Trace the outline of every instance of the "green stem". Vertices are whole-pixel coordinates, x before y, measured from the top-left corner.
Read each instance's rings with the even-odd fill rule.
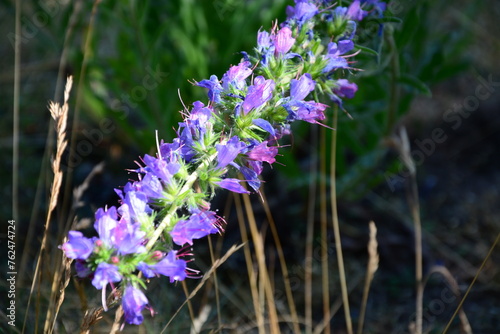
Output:
[[[173,216],[180,207],[181,206],[173,204],[169,209],[166,215],[158,226],[155,230],[147,243],[146,248],[149,252],[153,246],[159,238],[163,232],[170,224]],[[182,195],[191,189],[198,178],[200,171],[208,167],[211,162],[218,156],[214,154],[207,159],[208,160],[203,161],[193,173],[189,175],[185,182],[184,186],[179,190],[178,195]]]
[[[386,136],[391,133],[396,119],[398,108],[400,96],[400,88],[398,84],[398,80],[400,76],[400,70],[399,55],[397,47],[394,38],[394,30],[389,24],[387,28],[386,38],[391,54],[391,67],[390,98],[387,116],[385,134]]]

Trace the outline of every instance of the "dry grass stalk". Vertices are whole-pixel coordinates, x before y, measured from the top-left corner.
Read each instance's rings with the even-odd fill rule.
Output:
[[[230,256],[244,246],[244,244],[237,245],[239,246],[234,245],[227,251],[223,257],[214,261],[211,267],[208,272],[206,272],[200,282],[181,305],[170,319],[163,329],[160,334],[164,333],[173,320],[184,306],[194,297],[216,270],[219,266],[223,264]]]
[[[283,277],[283,281],[288,304],[292,321],[288,323],[292,324],[295,333],[301,333],[300,329],[298,315],[296,309],[290,282],[286,261],[276,225],[264,193],[264,186],[261,191],[262,200],[262,204],[264,208],[271,232],[276,245],[276,249],[278,256]],[[312,262],[308,260],[305,263]],[[311,257],[307,259],[312,259],[312,254]]]
[[[453,320],[459,311],[462,311],[462,307],[464,302],[467,297],[480,274],[490,257],[497,244],[500,243],[500,233],[498,233],[496,238],[494,242],[490,248],[480,267],[477,271],[476,275],[475,275],[473,280],[467,289],[465,293],[453,315],[450,319],[445,329],[442,333],[443,334],[447,332],[450,327]]]
[[[363,296],[359,321],[357,334],[362,334],[367,303],[369,291],[374,275],[378,268],[379,263],[378,244],[376,237],[377,235],[377,229],[375,223],[372,221],[370,221],[369,226],[369,233],[368,252],[369,258],[367,266],[367,271],[365,281]]]
[[[241,203],[241,199],[239,195],[235,194],[233,196],[235,200],[235,205],[237,217],[241,239],[244,245],[244,251],[245,261],[247,268],[247,272],[249,277],[250,291],[252,296],[252,300],[254,309],[254,313],[256,317],[256,323],[260,333],[265,333],[264,326],[264,322],[263,309],[259,301],[258,291],[257,284],[257,274],[253,266],[253,261],[250,248],[248,241],[248,232],[246,228],[244,215]]]
[[[458,283],[453,276],[446,267],[442,266],[433,266],[429,271],[425,280],[423,284],[424,288],[428,280],[433,273],[438,273],[444,278],[451,288],[452,291],[457,298],[460,299],[461,295]],[[461,331],[462,334],[472,334],[472,330],[470,324],[466,315],[462,308],[457,308],[459,316]]]
[[[346,325],[348,334],[352,334],[353,332],[348,296],[348,290],[343,258],[339,223],[337,206],[336,185],[336,157],[337,135],[337,131],[332,131],[332,137],[330,169],[331,199],[332,222],[335,241],[341,289]],[[334,109],[333,126],[332,124],[333,129],[337,129],[338,115],[338,107],[335,105]]]
[[[263,292],[263,297],[266,300],[270,327],[270,333],[280,333],[278,322],[278,318],[274,296],[273,288],[270,279],[266,264],[264,246],[263,238],[257,227],[251,203],[248,194],[242,194],[244,205],[245,205],[246,213],[255,249],[255,255],[257,259],[259,274],[259,284],[261,285]]]
[[[411,212],[414,225],[415,241],[415,262],[416,296],[416,307],[415,324],[412,325],[414,334],[422,334],[423,320],[423,286],[422,241],[422,232],[420,214],[420,207],[418,193],[418,189],[416,177],[416,167],[410,153],[410,146],[408,136],[405,128],[403,127],[400,131],[399,137],[393,138],[393,143],[399,152],[403,162],[410,172],[411,184],[408,190],[408,202]]]
[[[59,193],[63,177],[63,173],[60,167],[63,154],[67,146],[66,131],[69,106],[68,105],[69,95],[73,81],[71,75],[67,81],[64,96],[64,102],[62,106],[58,103],[52,102],[49,103],[49,110],[54,120],[57,134],[57,146],[55,156],[53,160],[52,166],[54,177],[51,188],[48,211],[44,228],[44,232],[36,265],[32,284],[31,286],[26,315],[23,327],[23,332],[25,327],[31,299],[35,288],[36,282],[41,280],[40,271],[42,261],[47,244],[48,234],[50,223],[52,219],[52,214],[58,202]],[[52,291],[44,329],[44,333],[50,333],[49,328],[53,322],[52,319],[54,315],[54,291]],[[39,325],[36,321],[35,328]]]

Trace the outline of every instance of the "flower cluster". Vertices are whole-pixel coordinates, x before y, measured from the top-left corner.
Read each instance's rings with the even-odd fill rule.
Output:
[[[276,23],[270,31],[258,31],[257,46],[252,54],[244,52],[240,63],[231,67],[220,79],[214,75],[195,84],[208,90],[208,103],[194,102],[191,109],[183,111],[184,121],[178,126],[177,137],[170,143],[159,142],[157,156],[145,155],[136,169],[137,181],[130,182],[116,192],[121,201],[119,207],[102,208],[96,211],[94,227],[98,235],[89,239],[78,231],[69,231],[68,241],[61,246],[67,257],[76,260],[76,272],[79,277],[91,277],[94,288],[102,290],[103,306],[106,310],[105,295],[108,284],[114,289],[119,282],[122,290],[122,304],[127,324],[140,324],[143,320],[142,311],[150,305],[143,291],[147,287],[143,279],[162,275],[169,277],[171,282],[183,280],[198,273],[187,266],[191,256],[188,250],[194,239],[221,232],[224,225],[223,219],[210,209],[210,201],[218,187],[238,193],[258,192],[261,184],[260,175],[266,163],[270,165],[276,161],[279,138],[290,133],[290,124],[295,121],[318,123],[325,119],[326,104],[317,102],[317,94],[323,94],[342,107],[342,98],[352,98],[358,87],[341,76],[353,70],[349,58],[355,55],[353,39],[356,31],[356,22],[373,12],[379,16],[386,6],[377,0],[354,1],[347,7],[332,7],[327,1],[295,0],[295,6],[287,9],[288,19],[279,27]]]

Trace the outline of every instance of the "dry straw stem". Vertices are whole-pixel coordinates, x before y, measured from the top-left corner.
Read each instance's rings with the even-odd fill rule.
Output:
[[[267,304],[270,328],[269,327],[270,333],[279,333],[278,319],[273,290],[266,265],[264,246],[262,235],[259,233],[253,212],[252,206],[248,194],[242,194],[242,196],[251,233],[255,249],[255,255],[257,259],[259,274],[259,283],[264,292],[263,294]]]
[[[442,266],[433,266],[429,271],[423,283],[424,289],[428,280],[433,273],[437,273],[441,275],[448,283],[458,300],[461,294],[460,293],[459,285],[450,272],[446,267]],[[469,322],[467,317],[465,313],[462,308],[457,308],[459,315],[461,329],[461,333],[466,334],[472,334],[472,330]]]
[[[379,263],[378,244],[376,237],[377,235],[377,229],[375,223],[372,221],[370,221],[369,226],[369,233],[368,252],[369,258],[367,266],[367,271],[365,281],[362,303],[361,310],[359,318],[358,329],[357,333],[360,334],[362,333],[369,291],[374,275],[378,268]]]
[[[450,319],[445,329],[442,334],[446,333],[450,327],[453,320],[457,314],[462,308],[464,302],[471,290],[488,260],[493,252],[493,251],[496,246],[500,241],[500,233],[499,233],[496,238],[494,242],[490,248],[487,255],[486,256],[476,274],[473,280],[465,293],[453,315]]]
[[[27,308],[29,311],[30,302],[38,277],[45,248],[47,243],[48,233],[53,211],[58,203],[59,192],[63,177],[63,173],[60,168],[62,156],[67,145],[66,132],[68,113],[69,108],[68,105],[69,95],[73,81],[71,75],[67,80],[64,95],[64,103],[61,107],[59,103],[49,102],[49,110],[55,122],[57,137],[57,144],[56,153],[52,165],[54,176],[51,188],[48,211],[44,228],[44,233],[36,265]],[[44,333],[50,333],[49,329],[54,312],[53,308],[55,299],[51,298],[44,328]],[[24,322],[23,331],[25,327],[27,317],[29,312],[27,310]],[[39,322],[35,322],[35,328],[36,330]]]
[[[400,131],[399,137],[393,138],[393,142],[399,152],[403,162],[410,172],[411,183],[408,189],[407,197],[414,225],[415,241],[415,268],[416,272],[415,276],[416,282],[416,311],[414,329],[414,334],[421,334],[423,325],[423,287],[422,283],[423,279],[422,256],[422,232],[420,214],[420,207],[418,193],[418,189],[416,177],[416,167],[410,153],[410,148],[409,139],[405,128],[403,126]]]
[[[230,256],[244,246],[244,244],[237,245],[239,246],[234,245],[230,248],[222,258],[215,260],[208,272],[204,274],[204,275],[200,283],[196,287],[189,295],[183,303],[169,320],[163,329],[160,334],[165,333],[165,332],[170,324],[187,302],[191,300],[198,292],[219,266],[223,264]]]
[[[331,195],[331,200],[332,220],[338,264],[340,282],[346,325],[348,334],[353,334],[352,322],[350,312],[347,283],[343,259],[340,231],[338,216],[336,190],[336,157],[337,135],[337,131],[333,131],[332,134],[331,157],[330,173]],[[334,110],[333,125],[332,124],[333,129],[337,129],[338,115],[338,106],[334,106]]]
[[[283,281],[288,304],[290,311],[290,317],[292,320],[293,329],[295,333],[300,333],[299,321],[296,309],[290,282],[286,261],[276,225],[267,201],[264,190],[264,185],[261,191],[262,204],[264,208],[271,232],[275,243],[278,256],[283,277]],[[313,222],[310,223],[313,225]],[[313,209],[310,210],[314,211]]]
[[[252,300],[254,308],[254,313],[256,317],[256,323],[260,333],[265,333],[264,328],[264,322],[263,311],[259,300],[257,284],[257,274],[254,269],[253,262],[249,245],[248,240],[248,232],[246,228],[244,215],[241,203],[241,199],[239,195],[233,194],[235,201],[235,205],[240,234],[242,241],[244,245],[244,250],[245,262],[247,267],[247,271],[249,278],[250,289],[252,296]]]

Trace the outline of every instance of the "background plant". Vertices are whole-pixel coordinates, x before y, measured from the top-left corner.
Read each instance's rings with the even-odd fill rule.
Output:
[[[401,13],[394,13],[402,19],[402,24],[397,23],[393,24],[395,28],[394,34],[400,57],[400,71],[404,74],[413,74],[414,78],[399,78],[403,85],[399,86],[402,93],[400,113],[404,114],[416,93],[420,94],[427,90],[421,83],[428,84],[434,92],[433,81],[444,77],[463,68],[461,60],[450,66],[449,62],[463,58],[473,61],[480,55],[481,62],[474,62],[473,66],[486,74],[490,73],[492,53],[486,51],[479,41],[483,41],[490,46],[497,45],[493,34],[483,32],[473,21],[484,22],[476,17],[490,18],[489,13],[479,12],[480,4],[462,4],[458,11],[452,10],[448,2],[432,3],[425,1],[421,1],[402,7]],[[22,96],[27,97],[21,100],[22,115],[21,119],[22,139],[20,143],[23,154],[21,158],[21,207],[30,209],[34,198],[49,198],[43,194],[35,197],[35,186],[38,180],[39,165],[31,163],[30,156],[42,154],[45,143],[45,132],[48,127],[46,110],[42,107],[54,92],[56,72],[61,48],[74,6],[64,4],[56,15],[23,45],[23,61]],[[339,188],[349,190],[354,198],[366,192],[365,184],[373,185],[381,182],[385,169],[373,175],[379,176],[371,183],[357,181],[366,179],[366,170],[373,170],[374,161],[379,160],[370,158],[373,147],[379,147],[380,139],[387,130],[384,106],[388,104],[388,95],[389,87],[385,87],[387,72],[376,72],[379,64],[387,67],[388,57],[383,57],[384,52],[373,46],[374,50],[379,52],[379,58],[366,53],[357,58],[360,63],[365,56],[367,62],[372,64],[376,75],[367,71],[358,74],[359,79],[367,80],[367,84],[360,85],[366,89],[359,91],[357,97],[349,106],[348,111],[353,116],[354,122],[341,115],[339,129],[351,129],[348,131],[338,132],[340,144],[345,139],[345,145],[339,144],[340,150],[345,152],[338,159],[339,178],[344,176],[344,169],[348,176],[344,181],[338,181]],[[154,132],[145,128],[141,131],[133,133],[119,128],[114,132],[105,136],[105,140],[93,150],[91,154],[79,165],[75,175],[75,184],[79,184],[91,168],[92,162],[100,161],[106,156],[112,172],[108,172],[103,179],[105,184],[101,189],[110,189],[119,184],[124,184],[125,177],[122,164],[117,162],[116,158],[131,161],[141,153],[139,149],[124,157],[122,141],[127,141],[127,154],[135,144],[141,142],[147,143],[143,136],[151,136]],[[93,57],[88,65],[87,79],[95,83],[83,90],[93,106],[97,105],[96,110],[100,110],[99,105],[105,105],[104,110],[110,118],[116,114],[111,107],[109,97],[114,97],[122,92],[130,93],[131,89],[140,83],[144,77],[138,68],[134,84],[127,81],[122,85],[127,85],[124,90],[103,87],[102,83],[116,85],[113,80],[103,80],[110,77],[109,67],[106,63],[100,65]],[[293,139],[292,152],[283,156],[281,161],[287,166],[281,172],[273,171],[275,178],[281,178],[284,173],[289,173],[291,177],[287,182],[280,181],[276,183],[292,185],[296,189],[304,189],[304,185],[310,182],[301,177],[304,166],[311,164],[304,152],[310,149],[302,137],[309,130],[305,127],[297,130],[297,134]],[[88,21],[91,10],[90,4],[85,4],[80,10],[73,28],[75,32],[68,45],[70,59],[66,68],[75,73],[77,82],[81,64],[84,35],[88,27]],[[2,64],[2,93],[6,97],[0,99],[4,111],[10,110],[11,82],[12,51],[9,43],[3,43],[2,55],[6,55]],[[78,128],[72,130],[98,128],[90,119],[100,120],[96,117],[89,117],[87,113],[91,111],[89,106],[84,105]],[[5,19],[2,26],[4,31],[12,32],[12,25],[8,18],[13,17],[13,7],[11,3],[5,2],[2,13]],[[118,28],[110,28],[111,23],[117,23],[122,21],[117,11],[113,13],[117,19],[108,21],[105,27],[94,30],[96,40],[106,33],[121,30]],[[114,195],[100,192],[84,196],[83,200],[89,204],[97,200],[96,206],[108,202],[107,197]],[[29,20],[42,8],[39,2],[24,2],[23,15]],[[182,86],[191,75],[180,77],[180,81],[174,84],[175,89],[155,90],[153,94],[163,94],[167,91],[174,91],[168,101],[178,101],[176,88]],[[240,41],[242,36],[248,36],[252,46],[256,28],[265,23],[269,24],[270,20],[258,20],[248,34],[238,34],[234,41]],[[219,59],[222,65],[220,70],[208,70],[207,73],[222,73],[233,60],[223,60],[212,56],[208,62]],[[105,1],[99,5],[95,26],[99,25],[109,3]],[[247,16],[230,15],[239,11],[229,11],[229,19],[223,18],[222,23],[233,19],[248,22]],[[27,231],[28,210],[22,210],[21,231]],[[253,13],[262,13],[270,18],[278,17],[285,12],[281,9],[274,13],[258,10]],[[223,29],[224,34],[211,35],[210,39],[220,36],[223,41],[228,32],[239,32],[241,26],[231,29]],[[248,48],[228,47],[226,53],[236,59],[240,56],[232,53]],[[389,283],[391,291],[401,291],[401,286],[396,284],[402,282],[397,280]],[[439,223],[431,220],[426,228],[434,231],[439,230]],[[10,198],[11,191],[8,183],[3,183],[3,192],[6,198]],[[93,54],[105,48],[106,42],[89,49]],[[10,161],[10,150],[1,150],[5,161]],[[212,7],[209,2],[202,2],[201,6],[192,6],[194,11],[204,6],[210,7],[209,14]],[[490,13],[495,13],[496,4],[483,3],[484,6],[491,9]],[[134,120],[134,128],[144,125],[148,122]],[[81,214],[91,216],[91,210],[79,208]],[[417,125],[421,128],[425,127],[427,120],[419,119]],[[139,114],[147,113],[149,106],[144,103]],[[462,269],[468,265],[463,261],[453,262]],[[10,121],[3,124],[6,133],[10,133]],[[464,241],[458,253],[462,254],[467,253]],[[300,270],[292,270],[296,278],[301,279]],[[257,1],[247,3],[242,9],[254,4],[260,8]],[[167,137],[172,126],[166,126],[164,136]],[[6,216],[10,215],[8,206],[2,206]],[[392,169],[397,172],[399,163],[396,159]],[[126,61],[126,66],[134,66],[135,60]],[[454,244],[451,235],[446,237],[448,244]],[[175,62],[175,68],[184,66],[182,61]],[[467,240],[468,239],[455,234],[455,240]],[[300,158],[297,162],[289,158],[292,154]],[[363,160],[358,158],[358,153],[366,153]],[[45,207],[44,203],[34,202],[37,207]],[[42,180],[46,178],[48,172],[44,169]],[[129,51],[125,42],[121,50]],[[170,109],[172,113],[181,108],[180,103],[178,108]],[[449,69],[441,71],[440,68],[447,65]],[[35,256],[29,250],[25,256]],[[294,203],[293,198],[287,197],[288,202]],[[382,35],[379,41],[386,46]],[[450,257],[458,252],[449,251]],[[197,34],[204,34],[204,30],[200,29]],[[143,10],[142,13],[150,13],[154,11]],[[215,15],[205,15],[215,20]],[[474,38],[470,39],[466,38],[470,33]],[[279,201],[282,197],[277,196],[274,201]],[[392,211],[392,219],[398,215]],[[290,240],[301,240],[296,238],[292,235]],[[347,230],[349,234],[358,235],[354,232]],[[360,188],[347,185],[358,184]],[[135,139],[126,139],[131,136],[138,137]],[[288,248],[288,252],[294,252],[293,248]],[[33,221],[38,222],[36,213]],[[125,70],[128,67],[116,65]],[[184,101],[194,101],[187,97]],[[118,153],[109,155],[108,151]],[[93,77],[94,67],[97,74]],[[205,76],[193,76],[199,79]],[[447,81],[448,85],[458,89]],[[186,84],[187,90],[192,85]],[[403,25],[405,33],[400,30]],[[131,18],[126,16],[123,21]],[[368,195],[374,194],[368,190]],[[61,226],[67,220],[63,219]],[[422,77],[419,73],[426,73]],[[384,110],[376,112],[370,110]],[[3,167],[5,171],[9,165]],[[371,67],[358,65],[364,68]],[[386,47],[385,52],[390,53]],[[439,41],[434,41],[437,36]],[[219,45],[225,45],[222,41]],[[197,54],[209,54],[203,52]],[[105,77],[103,73],[109,73]],[[268,186],[273,184],[269,181]],[[409,98],[405,98],[407,93]]]

